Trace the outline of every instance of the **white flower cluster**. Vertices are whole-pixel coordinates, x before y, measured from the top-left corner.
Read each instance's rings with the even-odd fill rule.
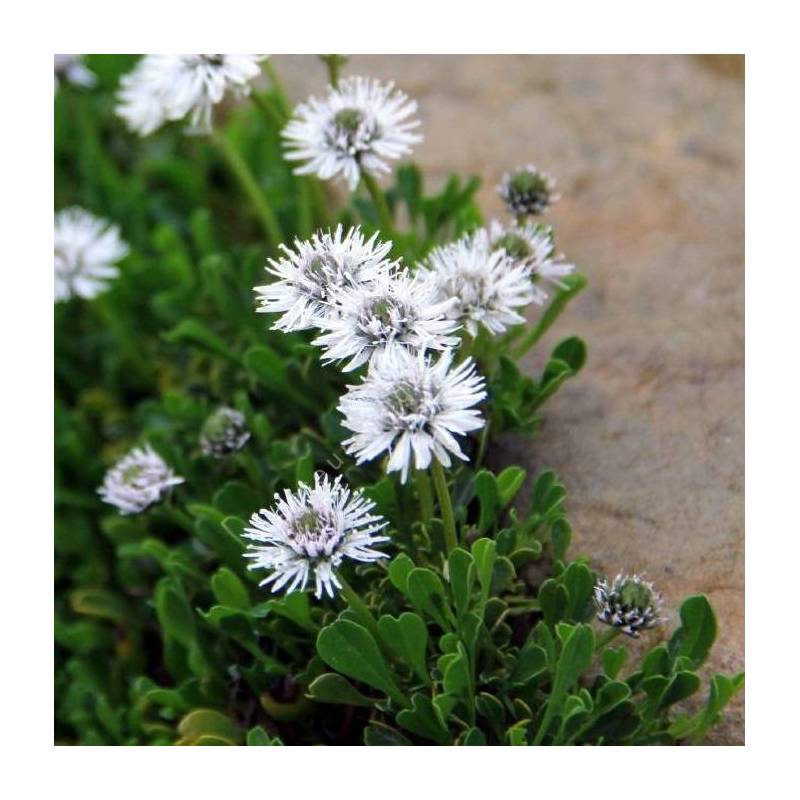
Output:
[[[243,536],[253,541],[244,556],[253,560],[250,569],[265,568],[272,572],[260,585],[272,585],[273,593],[285,587],[287,592],[304,590],[313,571],[315,582],[315,594],[318,599],[326,592],[331,598],[342,585],[335,571],[345,557],[363,562],[371,562],[388,556],[373,549],[374,545],[388,541],[389,537],[377,535],[387,524],[381,516],[372,514],[375,504],[362,496],[361,490],[353,492],[342,483],[341,475],[331,482],[328,476],[317,472],[313,487],[300,482],[297,492],[285,490],[283,496],[276,493],[274,509],[263,509],[253,514]]]
[[[420,121],[410,118],[418,106],[391,83],[383,84],[376,80],[359,77],[350,77],[340,81],[336,87],[329,87],[325,99],[313,97],[296,108],[293,118],[283,130],[288,160],[305,162],[294,171],[298,174],[315,174],[324,181],[339,176],[345,179],[352,191],[356,188],[363,173],[386,173],[390,171],[387,160],[399,158],[409,153],[412,146],[423,138],[414,132]]]
[[[325,363],[341,362],[345,372],[369,365],[361,384],[350,386],[340,405],[346,427],[354,432],[346,447],[361,463],[389,450],[388,471],[398,470],[406,481],[412,461],[418,469],[427,469],[433,457],[446,466],[450,464],[450,454],[465,458],[455,437],[483,427],[483,419],[474,408],[485,396],[483,381],[474,374],[474,364],[469,358],[453,369],[453,351],[459,344],[459,320],[451,311],[459,298],[443,296],[437,282],[424,270],[412,275],[400,262],[387,260],[391,244],[379,242],[375,236],[366,241],[358,227],[344,235],[340,226],[333,234],[315,235],[311,240],[295,242],[294,251],[284,247],[285,257],[268,263],[267,271],[279,280],[255,289],[262,306],[257,310],[282,314],[272,327],[284,331],[317,328],[321,333],[312,342],[322,348]]]
[[[92,88],[97,82],[97,76],[85,66],[80,55],[74,54],[54,54],[54,91],[58,91],[61,81],[64,80],[74,86],[85,88]]]
[[[185,478],[177,476],[161,457],[148,445],[132,450],[106,473],[103,484],[97,491],[103,501],[117,507],[121,514],[126,515],[139,513],[160,500],[173,486],[183,483]]]
[[[212,109],[229,91],[237,96],[248,95],[250,84],[260,73],[260,62],[266,56],[253,54],[241,55],[216,54],[145,55],[131,72],[122,77],[118,94],[117,112],[132,131],[144,136],[149,135],[168,121],[179,120],[189,115],[190,124],[189,133],[210,133],[212,129]]]
[[[117,276],[120,269],[115,265],[129,253],[128,247],[121,237],[119,228],[78,207],[71,207],[56,213],[54,220],[54,261],[55,275],[54,296],[56,301],[67,300],[74,296],[91,299],[106,289],[109,280]]]

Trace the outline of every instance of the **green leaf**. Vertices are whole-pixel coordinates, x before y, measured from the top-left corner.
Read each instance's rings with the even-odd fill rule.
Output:
[[[231,515],[247,517],[264,505],[264,498],[247,485],[238,481],[228,481],[213,495],[212,505],[222,513],[223,519]]]
[[[504,509],[514,498],[521,488],[527,474],[525,470],[518,466],[509,466],[502,471],[497,477],[496,482],[500,505]]]
[[[472,727],[462,736],[460,744],[464,746],[485,746],[487,742],[485,735],[481,730],[475,727]]]
[[[127,603],[123,597],[109,590],[85,588],[73,591],[70,595],[70,606],[75,613],[108,619],[118,623],[126,622],[130,615],[130,610]]]
[[[389,578],[392,584],[404,595],[408,597],[407,580],[409,575],[415,566],[410,557],[403,553],[399,553],[389,564],[388,571]]]
[[[694,595],[685,600],[680,609],[681,626],[674,633],[669,644],[669,653],[673,658],[682,657],[687,657],[695,667],[702,665],[705,661],[716,637],[717,629],[716,617],[706,595]]]
[[[401,711],[396,718],[397,723],[406,730],[442,745],[451,745],[452,738],[438,710],[433,704],[429,696],[417,693],[411,697],[412,708]]]
[[[371,707],[374,705],[375,701],[367,697],[360,692],[344,677],[336,673],[325,673],[315,679],[308,688],[307,696],[311,699],[321,703]]]
[[[244,356],[244,363],[249,372],[267,389],[279,389],[283,390],[290,384],[286,367],[286,361],[272,349],[265,345],[257,345],[248,349]]]
[[[182,738],[181,744],[204,744],[200,740],[205,737],[218,741],[209,741],[205,744],[238,744],[241,739],[241,732],[232,720],[220,712],[210,709],[197,709],[184,716],[178,726],[178,731]]]
[[[570,524],[564,517],[559,517],[553,521],[550,531],[551,539],[553,547],[553,555],[555,560],[563,560],[569,547],[572,531]]]
[[[364,743],[368,746],[410,746],[413,744],[410,740],[397,730],[389,726],[379,722],[371,722],[364,730]]]
[[[331,667],[349,677],[362,682],[382,692],[403,706],[407,705],[406,699],[392,678],[384,658],[371,634],[363,626],[348,620],[338,620],[321,630],[317,638],[317,651],[322,659]]]
[[[290,620],[300,627],[311,632],[315,632],[317,628],[311,617],[311,609],[308,594],[300,591],[295,591],[278,598],[267,601],[265,605],[272,612]]]
[[[560,713],[564,699],[570,690],[577,682],[582,673],[590,666],[594,653],[594,633],[588,625],[579,624],[574,626],[564,640],[561,653],[557,663],[551,693],[534,744],[540,744],[547,732],[553,716]],[[565,632],[570,626],[561,626],[561,632]]]
[[[469,608],[473,588],[475,581],[475,566],[474,561],[470,553],[460,547],[455,547],[448,557],[448,574],[450,590],[456,610],[457,615],[460,619]]]
[[[283,744],[278,737],[271,737],[259,726],[255,726],[248,731],[246,738],[246,746],[280,746]]]
[[[444,630],[452,628],[453,622],[449,604],[447,600],[443,584],[437,573],[427,568],[415,568],[408,574],[407,583],[407,592],[412,603],[418,611],[429,616]]]
[[[547,667],[547,655],[544,649],[533,643],[528,643],[520,652],[517,658],[509,678],[509,683],[514,686],[523,686],[545,671]]]
[[[540,587],[538,597],[540,605],[545,622],[552,627],[565,617],[569,604],[569,595],[565,587],[554,579],[550,578],[543,582]]]
[[[222,357],[235,363],[241,363],[238,355],[231,350],[223,339],[198,319],[185,319],[180,322],[169,332],[163,334],[163,338],[170,343],[185,344],[193,346]]]
[[[598,717],[609,712],[628,699],[631,695],[631,690],[627,683],[620,681],[616,681],[612,680],[602,686],[598,691],[595,700],[594,714]]]
[[[603,651],[602,656],[603,672],[611,679],[616,678],[625,662],[627,655],[627,650],[623,647],[617,648],[607,648]]]
[[[494,475],[489,470],[482,470],[475,475],[474,483],[476,494],[479,500],[480,510],[478,525],[479,534],[485,533],[496,521],[500,508],[500,499],[497,481]]]
[[[577,373],[585,365],[587,356],[587,350],[585,342],[577,336],[573,336],[561,341],[554,349],[552,355],[556,358],[568,364],[573,373]]]
[[[156,586],[154,598],[156,611],[160,625],[165,634],[187,647],[193,645],[196,639],[195,614],[188,602],[180,585],[173,578],[162,578]]]
[[[569,595],[569,601],[565,613],[567,619],[575,621],[585,621],[592,616],[592,598],[595,581],[593,573],[586,565],[579,562],[572,562],[567,568],[561,577],[563,583]]]
[[[398,618],[387,615],[381,616],[377,623],[379,632],[386,645],[411,667],[420,679],[427,683],[431,682],[426,656],[427,651],[428,635],[427,627],[421,617],[411,612],[405,612]]]
[[[494,541],[486,538],[477,539],[472,545],[471,552],[475,563],[478,580],[481,587],[481,601],[484,606],[488,599],[491,590],[495,564],[496,560],[496,545]]]
[[[236,609],[249,610],[251,604],[248,591],[238,576],[226,567],[220,567],[211,579],[211,587],[217,602],[221,605]]]
[[[471,693],[471,680],[469,666],[469,662],[466,651],[461,643],[458,652],[453,656],[444,672],[443,679],[443,687],[445,692],[454,695],[468,698]]]
[[[700,688],[700,680],[696,673],[689,671],[682,671],[677,673],[673,676],[660,699],[658,706],[658,711],[662,711],[694,694]]]

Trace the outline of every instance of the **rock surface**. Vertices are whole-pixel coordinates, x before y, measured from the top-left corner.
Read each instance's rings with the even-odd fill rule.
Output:
[[[505,440],[503,459],[537,472],[545,466],[556,469],[568,488],[570,517],[574,528],[573,553],[587,553],[598,570],[643,572],[656,583],[676,618],[679,601],[689,593],[707,592],[719,616],[720,633],[709,668],[731,672],[744,669],[744,68],[738,57],[632,56],[354,56],[346,71],[391,79],[419,102],[425,140],[414,154],[435,188],[450,171],[480,174],[485,181],[478,200],[488,216],[504,213],[493,189],[506,169],[532,161],[558,178],[563,198],[550,214],[560,248],[589,278],[589,288],[576,300],[527,364],[538,372],[557,339],[575,332],[589,343],[589,364],[544,409],[544,425],[535,440]],[[324,69],[310,57],[275,57],[293,99],[322,90]],[[738,697],[709,741],[720,745],[744,742],[744,699]]]

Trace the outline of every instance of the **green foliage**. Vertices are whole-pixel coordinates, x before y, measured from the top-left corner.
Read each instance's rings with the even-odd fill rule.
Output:
[[[446,554],[440,511],[423,518],[414,489],[381,472],[380,463],[357,466],[341,450],[344,433],[335,404],[350,378],[322,365],[308,335],[276,333],[253,308],[252,287],[265,282],[264,258],[275,253],[219,151],[207,139],[184,136],[177,124],[141,140],[126,132],[113,114],[113,89],[134,60],[126,56],[96,56],[88,60],[100,83],[93,91],[63,86],[55,98],[55,207],[78,204],[118,224],[132,250],[108,292],[90,303],[76,299],[55,306],[56,604],[56,741],[68,743],[280,746],[295,744],[427,745],[638,744],[699,741],[743,684],[743,676],[712,676],[705,706],[691,714],[680,705],[701,688],[697,673],[717,635],[714,614],[704,596],[690,597],[681,608],[681,624],[666,646],[651,631],[653,647],[626,670],[625,643],[606,647],[592,630],[594,574],[588,562],[566,560],[572,533],[565,511],[566,489],[549,469],[533,477],[515,465],[496,472],[481,465],[492,440],[479,432],[463,442],[468,459],[449,473],[459,545]],[[306,592],[271,596],[244,560],[246,519],[281,490],[311,479],[316,469],[338,472],[372,499],[390,524],[387,562],[342,567],[375,623],[339,601],[315,600]],[[525,374],[514,359],[534,345],[586,283],[573,274],[534,323],[513,328],[504,336],[466,342],[488,382],[488,433],[534,434],[542,406],[586,362],[586,346],[575,336],[557,344],[538,379]],[[320,184],[295,177],[281,155],[279,131],[258,109],[244,104],[224,120],[226,139],[247,163],[288,238],[339,221],[376,231],[379,217],[372,198],[361,191],[337,207]],[[437,194],[428,192],[416,165],[399,166],[385,197],[395,220],[405,220],[392,252],[412,264],[434,247],[482,224],[474,199],[479,181],[451,176]],[[137,443],[150,443],[186,480],[166,502],[136,516],[120,517],[94,493],[109,465]],[[204,421],[221,404],[241,411],[252,438],[241,452],[220,461],[203,455],[197,440]],[[273,88],[260,96],[278,110],[285,100]]]

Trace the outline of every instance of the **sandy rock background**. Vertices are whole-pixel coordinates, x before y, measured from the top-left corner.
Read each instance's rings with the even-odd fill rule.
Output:
[[[641,570],[658,585],[673,613],[686,593],[706,592],[717,611],[721,629],[710,668],[734,672],[744,668],[744,62],[737,56],[354,56],[345,72],[391,79],[419,102],[425,140],[414,153],[433,189],[452,171],[484,177],[479,201],[487,216],[503,213],[494,189],[505,169],[532,162],[556,176],[564,199],[550,213],[560,249],[589,277],[589,287],[572,305],[527,364],[538,372],[555,341],[575,332],[589,344],[588,366],[544,408],[545,425],[535,439],[507,438],[499,458],[537,472],[547,466],[557,471],[569,490],[569,513],[575,531],[572,552],[590,554],[594,565],[608,572]],[[274,57],[293,100],[323,89],[325,68],[310,56]],[[744,699],[739,697],[710,741],[719,745],[744,742]]]

